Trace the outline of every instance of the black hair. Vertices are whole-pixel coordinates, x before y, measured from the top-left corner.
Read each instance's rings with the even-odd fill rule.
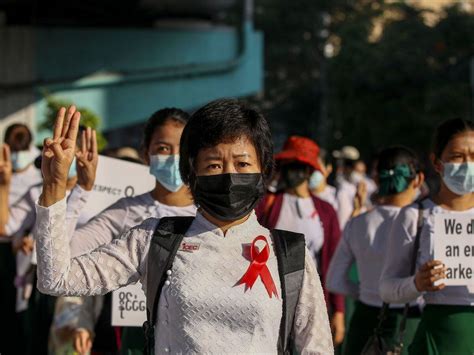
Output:
[[[242,102],[235,99],[220,99],[211,102],[201,108],[192,115],[182,134],[180,145],[180,171],[183,182],[193,190],[195,178],[194,163],[199,151],[205,148],[209,148],[225,142],[232,142],[238,138],[245,136],[251,141],[255,148],[261,167],[264,183],[268,184],[273,172],[274,163],[273,156],[273,146],[270,128],[267,121],[261,113]]]
[[[416,154],[409,148],[402,146],[395,146],[384,149],[380,152],[378,156],[377,172],[379,176],[380,185],[379,192],[382,195],[391,195],[403,192],[416,177],[420,170],[420,163]],[[398,167],[408,167],[408,173],[402,176],[406,183],[398,184],[391,180],[396,177],[395,169]],[[394,177],[386,177],[389,179],[380,179],[381,174],[387,174],[387,172]]]
[[[4,137],[4,142],[8,144],[12,151],[20,151],[29,149],[33,139],[32,134],[30,130],[27,125],[20,123],[16,123],[11,125],[6,129]]]
[[[156,129],[163,126],[167,123],[171,121],[185,126],[189,118],[189,114],[182,110],[174,107],[172,108],[166,108],[156,111],[148,120],[144,128],[143,137],[142,148],[148,149],[151,142],[152,137]]]
[[[325,166],[330,164],[331,162],[329,160],[328,153],[324,148],[320,148],[319,154],[319,158],[321,161]]]
[[[459,118],[456,118],[445,121],[438,126],[435,132],[433,143],[433,152],[437,158],[440,158],[445,148],[448,144],[451,139],[456,135],[468,131],[474,131],[474,122],[466,120]]]

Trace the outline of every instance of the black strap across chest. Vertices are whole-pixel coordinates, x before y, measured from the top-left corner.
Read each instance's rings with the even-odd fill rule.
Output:
[[[154,340],[155,324],[157,324],[158,304],[162,289],[167,277],[167,271],[172,268],[173,261],[185,234],[193,222],[194,217],[166,217],[161,219],[155,231],[151,241],[148,255],[146,288],[147,304],[147,321],[143,324],[146,340],[146,353],[154,354]],[[292,347],[292,333],[295,314],[303,281],[305,261],[305,244],[304,235],[275,229],[272,234],[278,263],[278,267],[282,290],[283,312],[278,343],[278,353],[283,354],[289,354]]]

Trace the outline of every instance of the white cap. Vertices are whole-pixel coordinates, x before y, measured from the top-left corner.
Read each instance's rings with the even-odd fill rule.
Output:
[[[332,153],[334,158],[338,159],[357,160],[360,158],[360,153],[358,149],[352,146],[344,146],[341,150],[337,150]]]

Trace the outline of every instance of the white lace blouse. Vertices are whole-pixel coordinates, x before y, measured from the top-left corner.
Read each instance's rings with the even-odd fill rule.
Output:
[[[245,222],[228,230],[225,235],[198,213],[183,242],[193,246],[193,252],[179,249],[160,298],[155,336],[156,353],[188,354],[193,353],[277,353],[277,343],[282,313],[281,288],[276,257],[271,246],[267,265],[280,296],[270,298],[260,278],[250,290],[245,291],[244,285],[235,286],[250,265],[245,256],[246,247],[257,236],[264,235],[271,245],[270,233],[258,223],[254,214]],[[87,254],[71,258],[69,242],[65,221],[66,204],[63,200],[47,208],[37,205],[37,221],[38,287],[40,291],[54,295],[92,295],[103,294],[139,280],[146,286],[146,271],[149,243],[157,224],[157,219],[148,219],[140,225],[131,229],[120,238]],[[308,254],[306,258],[303,286],[295,316],[294,333],[297,349],[303,354],[333,354],[332,340],[324,298],[318,274]]]

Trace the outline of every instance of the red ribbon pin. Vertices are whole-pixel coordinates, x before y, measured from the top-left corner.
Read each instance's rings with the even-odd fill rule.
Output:
[[[270,272],[266,264],[269,258],[270,252],[269,246],[267,240],[264,236],[259,236],[254,239],[250,248],[250,255],[251,263],[248,268],[246,272],[239,281],[236,285],[245,284],[246,286],[245,291],[253,286],[259,275],[268,293],[271,299],[273,294],[278,298],[278,293]],[[265,243],[265,247],[259,252],[255,244],[257,241],[262,241]]]

